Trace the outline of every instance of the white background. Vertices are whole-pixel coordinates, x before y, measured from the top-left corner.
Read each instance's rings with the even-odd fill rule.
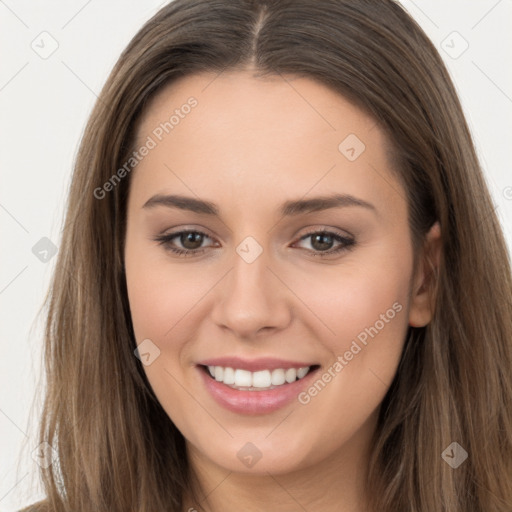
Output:
[[[37,482],[36,464],[30,454],[36,447],[39,404],[34,399],[39,377],[43,318],[36,316],[45,295],[55,258],[44,264],[32,252],[32,247],[44,236],[59,246],[63,208],[74,158],[87,117],[108,74],[123,49],[139,28],[166,2],[125,0],[68,0],[37,2],[25,0],[0,0],[0,108],[1,150],[0,225],[2,244],[0,267],[0,350],[0,512],[14,511],[38,499],[42,494]],[[462,101],[510,249],[512,245],[512,174],[509,166],[512,140],[512,61],[511,0],[403,0],[403,4],[421,25],[436,45],[448,66]],[[44,30],[58,42],[57,51],[43,60],[30,46],[38,43]],[[459,58],[454,58],[466,40],[469,47]],[[48,38],[45,47],[52,43]]]

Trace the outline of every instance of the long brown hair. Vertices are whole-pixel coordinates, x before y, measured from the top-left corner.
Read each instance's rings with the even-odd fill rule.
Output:
[[[388,0],[175,0],[160,10],[133,38],[110,74],[91,115],[77,157],[68,202],[60,253],[48,300],[48,316],[45,341],[46,392],[39,437],[54,447],[59,458],[41,473],[47,496],[44,509],[54,512],[117,512],[181,511],[183,496],[191,481],[184,438],[160,406],[133,351],[135,346],[123,269],[123,251],[129,174],[99,200],[93,192],[107,182],[132,152],[138,120],[149,100],[172,80],[199,72],[250,68],[259,75],[306,76],[334,89],[372,116],[392,140],[395,168],[407,193],[412,237],[417,249],[429,227],[437,220],[442,230],[442,257],[437,271],[437,302],[432,322],[425,328],[410,327],[398,371],[381,407],[367,482],[373,509],[382,512],[510,512],[512,506],[512,281],[507,249],[456,92],[440,56],[423,31],[395,1]],[[455,441],[468,453],[468,458],[454,470],[441,455]]]

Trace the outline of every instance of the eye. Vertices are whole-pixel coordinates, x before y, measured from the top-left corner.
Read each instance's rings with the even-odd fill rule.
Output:
[[[158,236],[153,239],[167,250],[179,256],[193,256],[203,253],[206,248],[202,246],[205,239],[212,239],[207,234],[201,231],[193,230],[185,230]],[[355,244],[355,239],[349,236],[334,232],[325,230],[311,231],[300,238],[299,242],[309,239],[311,239],[310,243],[311,249],[305,248],[314,256],[325,257],[351,249]],[[180,244],[177,248],[176,244]],[[338,245],[332,248],[337,243]]]
[[[313,248],[307,250],[311,251],[313,256],[318,256],[323,257],[342,252],[351,249],[355,245],[355,241],[352,237],[338,233],[329,231],[316,231],[312,231],[301,237],[299,241],[310,239],[309,245]],[[333,248],[334,243],[338,243],[337,247]]]
[[[195,230],[186,230],[164,235],[157,236],[154,240],[158,242],[165,247],[165,249],[170,251],[180,256],[195,255],[204,252],[204,248],[200,248],[205,238],[210,238],[206,233]],[[176,247],[173,242],[175,240],[184,248]]]

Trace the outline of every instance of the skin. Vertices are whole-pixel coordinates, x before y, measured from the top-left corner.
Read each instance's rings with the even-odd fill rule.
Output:
[[[310,79],[286,77],[254,78],[248,70],[189,76],[168,86],[150,102],[137,129],[140,142],[193,95],[199,103],[132,171],[127,217],[125,264],[130,306],[137,344],[149,338],[161,353],[144,371],[164,410],[186,438],[191,465],[208,499],[198,503],[188,496],[183,511],[202,506],[210,511],[271,510],[280,512],[302,510],[357,512],[365,510],[364,479],[379,407],[397,370],[408,326],[424,326],[431,320],[432,305],[426,256],[438,262],[440,233],[437,223],[428,234],[417,268],[413,269],[413,251],[408,223],[406,196],[389,163],[386,136],[374,121],[337,93]],[[213,401],[205,387],[195,364],[207,358],[234,355],[246,358],[268,357],[317,362],[323,372],[349,349],[353,340],[397,303],[403,307],[325,387],[305,405],[296,400],[276,412],[249,416],[228,411]],[[373,205],[375,211],[356,205],[288,217],[280,215],[277,208],[285,201],[335,193],[352,195]],[[156,236],[187,229],[205,231],[202,254],[180,258],[154,240]],[[164,206],[142,207],[153,195],[173,193],[210,201],[219,206],[220,218]],[[300,239],[310,230],[353,236],[356,245],[323,259],[313,237]],[[367,147],[355,161],[349,161],[337,147],[350,134],[355,134]],[[236,247],[250,235],[264,250],[250,265],[236,252]],[[236,454],[248,441],[255,445],[263,456],[252,468],[245,467]],[[340,247],[335,238],[327,249]],[[183,248],[178,236],[171,244]]]

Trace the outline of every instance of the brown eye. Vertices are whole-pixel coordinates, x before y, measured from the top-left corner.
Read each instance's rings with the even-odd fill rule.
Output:
[[[202,244],[204,237],[203,233],[195,232],[184,232],[179,235],[180,242],[184,249],[193,250],[198,249]]]
[[[194,230],[185,230],[156,237],[154,240],[158,242],[167,250],[180,256],[195,255],[204,252],[206,247],[202,247],[203,243],[206,239],[212,239],[205,233]]]
[[[312,247],[316,250],[323,251],[330,249],[334,242],[334,237],[328,234],[322,233],[311,235],[311,243]]]
[[[314,231],[302,236],[299,242],[309,239],[310,248],[306,247],[310,253],[314,256],[326,257],[335,254],[351,249],[355,244],[355,239],[351,237],[328,231]],[[334,245],[337,243],[337,247]]]

